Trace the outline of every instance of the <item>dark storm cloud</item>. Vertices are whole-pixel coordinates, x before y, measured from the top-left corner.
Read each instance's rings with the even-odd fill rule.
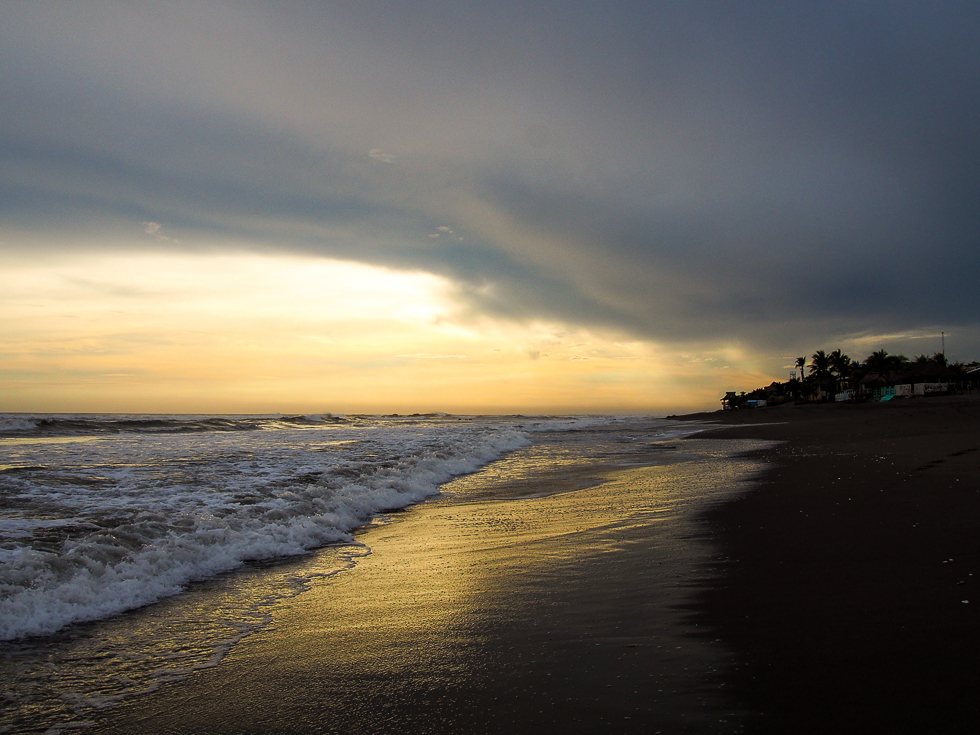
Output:
[[[106,246],[227,246],[302,251],[441,273],[455,279],[475,307],[522,319],[544,317],[616,326],[638,335],[673,341],[728,340],[808,346],[843,334],[940,328],[975,334],[980,267],[979,12],[971,4],[879,3],[419,2],[167,3],[154,5],[14,2],[0,10],[2,205],[5,242],[16,247],[15,233],[44,232],[52,247],[71,247],[73,232],[104,229]],[[173,239],[121,237],[146,222],[162,223]]]

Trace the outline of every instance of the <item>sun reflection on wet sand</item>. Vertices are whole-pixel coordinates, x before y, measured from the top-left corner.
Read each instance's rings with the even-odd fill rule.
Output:
[[[742,488],[758,467],[752,461],[719,459],[721,443],[694,439],[673,450],[646,446],[642,452],[662,453],[667,461],[655,466],[624,466],[616,461],[549,465],[533,452],[515,453],[475,475],[448,484],[444,497],[401,514],[359,536],[372,550],[352,570],[313,583],[313,590],[281,604],[270,626],[232,649],[222,666],[121,710],[104,724],[123,724],[112,731],[147,732],[160,725],[177,706],[187,732],[199,725],[213,732],[335,731],[494,732],[517,720],[520,732],[552,727],[582,733],[613,722],[621,733],[696,725],[701,732],[735,732],[738,718],[723,695],[721,674],[731,663],[729,655],[690,615],[691,591],[712,573],[709,548],[696,511]],[[728,442],[724,451],[749,449]]]

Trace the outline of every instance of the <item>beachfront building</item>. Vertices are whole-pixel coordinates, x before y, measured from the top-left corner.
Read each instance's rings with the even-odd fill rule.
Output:
[[[852,361],[838,349],[828,355],[819,350],[815,355],[809,376],[799,378],[794,370],[785,384],[774,381],[768,386],[745,393],[728,392],[721,400],[723,410],[772,406],[790,401],[813,402],[890,401],[898,398],[934,395],[980,387],[980,362],[947,364],[944,353],[936,353],[932,358],[921,355],[913,362],[901,355],[890,355],[883,350],[876,352],[860,363]],[[806,362],[804,358],[797,358],[797,367]]]
[[[907,370],[891,370],[880,373],[870,372],[860,381],[860,395],[879,401],[886,401],[904,397],[933,395],[944,393],[961,384],[963,376],[947,366],[935,362],[912,363]]]

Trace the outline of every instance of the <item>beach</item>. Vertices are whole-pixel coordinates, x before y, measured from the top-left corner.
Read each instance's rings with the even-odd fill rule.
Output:
[[[706,620],[737,653],[741,665],[735,678],[739,702],[756,713],[748,729],[768,733],[873,733],[976,732],[980,722],[980,603],[980,539],[976,528],[980,512],[980,396],[969,395],[905,400],[883,404],[827,404],[711,414],[729,425],[716,436],[770,438],[785,442],[763,453],[769,467],[759,487],[710,513],[726,561],[724,575],[700,597]]]
[[[875,733],[974,732],[980,700],[976,519],[980,510],[980,400],[972,395],[875,404],[790,406],[683,417],[711,425],[691,437],[651,443],[633,465],[551,458],[516,478],[507,467],[524,449],[444,486],[444,497],[414,506],[358,533],[353,566],[313,581],[303,593],[276,603],[269,624],[234,645],[220,663],[86,717],[92,733],[373,732]],[[335,552],[292,564],[339,566]]]
[[[348,732],[635,732],[738,732],[740,717],[725,689],[732,654],[691,616],[695,590],[715,571],[699,514],[726,494],[742,492],[761,465],[757,460],[725,459],[736,447],[727,439],[652,444],[633,468],[597,462],[543,466],[514,480],[505,457],[486,477],[477,472],[445,486],[445,500],[427,502],[357,536],[371,549],[349,572],[324,580],[279,608],[271,625],[235,646],[220,665],[97,716],[95,731],[115,733]],[[746,451],[758,442],[737,442]],[[520,451],[510,461],[521,464]]]

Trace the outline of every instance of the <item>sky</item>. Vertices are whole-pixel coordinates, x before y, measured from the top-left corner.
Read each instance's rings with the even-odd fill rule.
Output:
[[[966,2],[780,2],[527,1],[173,2],[5,0],[0,12],[0,411],[254,412],[663,413],[717,408],[726,390],[747,390],[788,378],[797,356],[839,348],[859,361],[876,349],[913,356],[945,350],[950,361],[980,360],[980,6]]]

